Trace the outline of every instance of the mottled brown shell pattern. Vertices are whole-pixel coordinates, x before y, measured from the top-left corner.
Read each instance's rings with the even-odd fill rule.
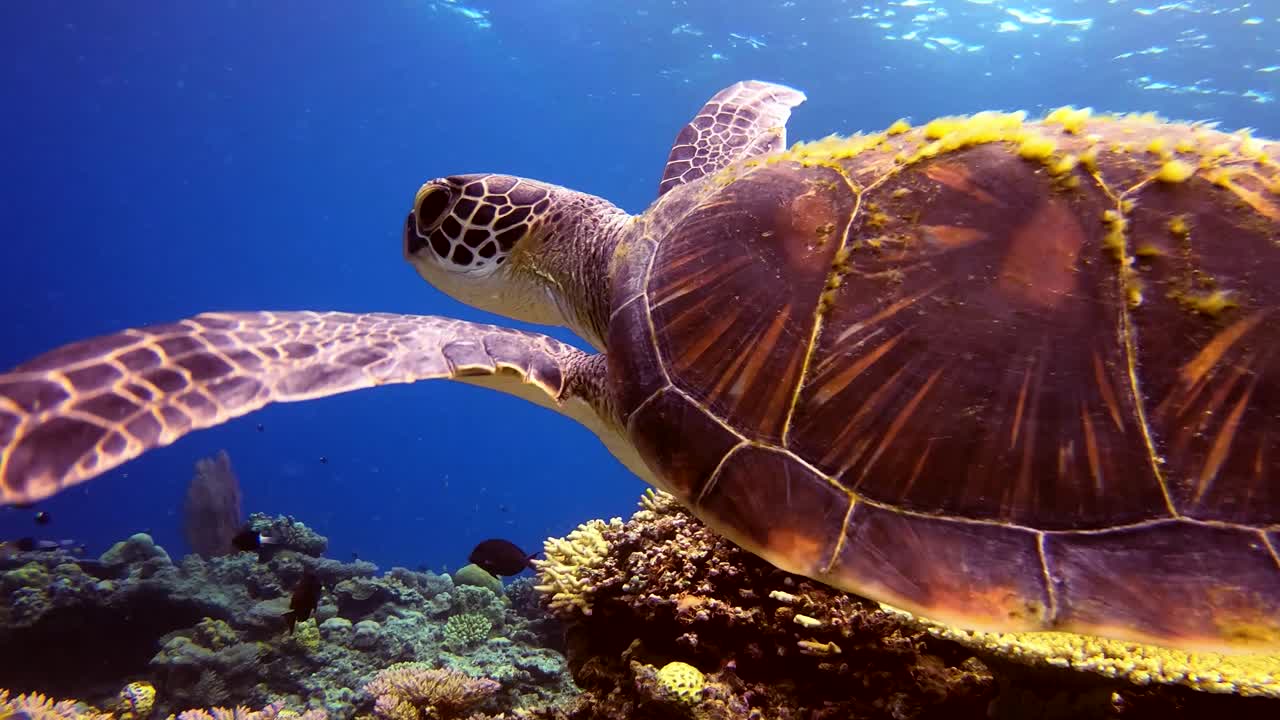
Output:
[[[1143,116],[1101,117],[1064,109],[1035,124],[1005,113],[941,119],[919,129],[899,123],[882,134],[822,140],[742,163],[662,196],[616,266],[610,368],[627,430],[660,481],[723,533],[778,565],[937,619],[984,630],[1059,629],[1193,647],[1280,648],[1280,152],[1276,144]]]

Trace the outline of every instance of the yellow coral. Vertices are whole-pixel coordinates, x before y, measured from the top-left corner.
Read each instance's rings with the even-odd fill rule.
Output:
[[[886,612],[905,617],[935,636],[1026,665],[1065,668],[1096,673],[1111,678],[1120,678],[1136,684],[1158,684],[1181,685],[1208,692],[1280,698],[1280,654],[1225,654],[1187,651],[1101,637],[1063,632],[1027,632],[999,633],[964,630],[914,615],[881,603]]]
[[[576,609],[587,615],[591,615],[591,600],[593,585],[590,575],[594,569],[600,567],[607,559],[610,546],[603,533],[610,528],[622,528],[621,518],[613,518],[609,523],[596,519],[580,525],[565,538],[548,538],[544,544],[545,559],[533,561],[538,573],[540,583],[534,588],[550,597],[549,606],[553,611],[570,612]]]
[[[143,681],[129,683],[120,691],[118,698],[118,705],[120,709],[120,719],[125,720],[141,720],[149,716],[154,706],[156,695],[156,689],[151,683]]]
[[[673,697],[683,704],[692,705],[702,701],[702,691],[705,685],[705,675],[695,667],[683,662],[670,662],[658,671],[657,678],[662,687]]]

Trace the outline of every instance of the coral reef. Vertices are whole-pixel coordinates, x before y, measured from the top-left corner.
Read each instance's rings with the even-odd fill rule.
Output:
[[[77,698],[112,711],[121,720],[142,720],[142,704],[154,705],[153,719],[207,706],[282,707],[321,711],[337,719],[372,712],[374,700],[361,690],[379,671],[405,661],[495,684],[491,705],[496,712],[559,706],[576,694],[563,655],[550,648],[560,637],[559,625],[534,603],[528,581],[515,584],[519,604],[487,586],[455,585],[449,576],[398,568],[382,573],[368,562],[344,563],[316,556],[328,541],[291,518],[254,515],[249,521],[257,531],[282,539],[284,547],[264,557],[251,553],[205,558],[192,554],[177,563],[147,535],[136,535],[112,547],[96,560],[77,558],[65,552],[29,552],[0,561],[0,647],[0,678],[14,691]],[[308,570],[320,579],[323,590],[315,615],[289,632],[284,618],[293,587]],[[67,647],[95,648],[94,652],[66,654]],[[131,682],[127,700],[120,689]]]
[[[365,691],[374,698],[374,712],[384,720],[449,720],[493,697],[500,687],[499,683],[486,679],[476,679],[456,670],[433,668],[422,663],[399,663],[379,672],[365,687]]]
[[[630,520],[590,521],[562,539],[548,539],[537,577],[502,581],[470,571],[446,575],[319,558],[328,541],[289,517],[252,516],[254,529],[285,541],[272,553],[174,559],[145,534],[127,538],[93,561],[61,551],[24,552],[0,560],[0,676],[16,695],[0,694],[0,720],[297,720],[347,720],[624,720],[789,720],[1070,717],[1280,716],[1275,658],[1222,657],[1166,651],[1062,634],[1004,635],[961,632],[783,572],[720,537],[665,495],[650,492]],[[290,629],[284,619],[292,589],[306,572],[316,575],[323,588],[314,616]],[[68,647],[93,648],[92,652],[66,653]]]
[[[6,690],[0,689],[0,720],[125,720],[131,717],[145,717],[151,710],[138,716],[139,706],[131,701],[119,708],[117,712],[103,711],[79,701],[71,700],[55,701],[39,693],[30,693],[13,696]],[[324,711],[310,710],[302,713],[286,710],[281,704],[273,704],[256,711],[243,706],[228,708],[219,707],[190,709],[168,716],[169,720],[249,720],[328,720]],[[122,697],[137,692],[148,693],[140,687],[146,683],[133,683],[121,692]]]
[[[585,691],[570,716],[576,720],[643,718],[765,718],[774,719],[988,717],[1199,717],[1211,714],[1280,715],[1280,700],[1265,698],[1200,692],[1174,674],[1141,676],[1099,672],[1097,667],[1010,651],[1010,646],[1031,647],[1026,639],[1015,643],[1003,635],[966,643],[917,618],[775,568],[714,533],[665,494],[649,492],[629,522],[592,520],[562,539],[549,540],[538,566],[542,601],[567,624],[567,655],[577,684]],[[1239,682],[1265,682],[1270,675],[1260,672],[1235,678]]]

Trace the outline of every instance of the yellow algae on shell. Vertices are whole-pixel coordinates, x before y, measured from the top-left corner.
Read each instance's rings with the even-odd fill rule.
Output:
[[[1196,170],[1195,166],[1180,160],[1173,159],[1164,162],[1156,174],[1156,179],[1165,183],[1178,183],[1183,182],[1190,178],[1194,174]]]
[[[1086,122],[1093,112],[1088,108],[1076,109],[1069,106],[1065,106],[1056,109],[1045,116],[1044,122],[1048,124],[1060,124],[1066,133],[1077,134],[1083,130]]]
[[[882,610],[905,618],[935,636],[950,640],[970,648],[1025,665],[1051,667],[1090,672],[1140,685],[1151,684],[1181,685],[1206,692],[1280,698],[1280,653],[1252,653],[1230,654],[1189,651],[1087,635],[1056,631],[1000,633],[964,630],[918,616],[881,603]]]

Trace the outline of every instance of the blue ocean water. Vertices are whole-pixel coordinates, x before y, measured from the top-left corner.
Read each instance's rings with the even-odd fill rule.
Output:
[[[1258,0],[982,0],[587,1],[205,2],[54,3],[17,1],[0,4],[0,100],[0,229],[0,368],[81,337],[213,310],[312,309],[443,314],[512,324],[456,303],[422,282],[400,256],[400,228],[417,187],[429,177],[490,170],[524,175],[599,194],[636,213],[650,203],[671,139],[707,98],[735,80],[756,78],[791,84],[809,94],[788,125],[792,140],[881,128],[893,121],[994,108],[1040,112],[1065,103],[1108,110],[1145,110],[1280,136],[1280,4]],[[437,382],[388,387],[301,404],[279,405],[180,441],[40,504],[54,522],[37,527],[29,510],[0,509],[0,540],[29,535],[84,542],[93,555],[129,533],[146,530],[171,551],[183,551],[179,508],[196,459],[226,448],[241,479],[247,511],[292,514],[330,537],[332,557],[360,556],[383,565],[457,567],[480,538],[503,536],[531,549],[588,518],[629,513],[643,487],[585,430],[552,413],[482,389]]]

